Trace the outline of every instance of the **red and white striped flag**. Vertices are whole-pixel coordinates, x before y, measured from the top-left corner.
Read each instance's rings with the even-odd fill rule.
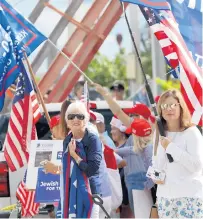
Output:
[[[5,139],[4,146],[4,155],[8,165],[11,171],[15,171],[20,168],[27,164],[29,156],[29,149],[31,141],[37,139],[36,129],[35,125],[41,115],[38,102],[32,84],[23,64],[23,62],[21,66],[21,71],[18,78],[18,82],[14,99],[11,111],[7,134]]]
[[[18,188],[16,192],[16,196],[19,201],[20,201],[21,205],[21,216],[24,217],[31,217],[37,214],[38,214],[39,210],[39,205],[41,204],[34,202],[35,198],[35,191],[28,191],[25,184],[26,180],[27,170],[24,177],[24,178],[18,187]]]
[[[188,106],[192,115],[192,121],[196,124],[202,126],[203,104],[203,78],[202,71],[198,65],[196,64],[188,50],[188,49],[179,31],[178,24],[170,10],[156,10],[145,7],[139,6],[152,31],[158,39],[165,57],[173,68],[179,65],[180,69],[180,73],[181,91]]]

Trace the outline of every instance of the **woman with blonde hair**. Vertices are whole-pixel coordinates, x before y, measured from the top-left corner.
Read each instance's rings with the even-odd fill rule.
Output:
[[[167,91],[161,95],[160,99],[159,99],[157,108],[164,126],[166,137],[159,137],[159,133],[156,131],[154,142],[154,150],[153,167],[162,172],[165,176],[165,180],[155,182],[158,184],[157,193],[158,214],[160,218],[203,218],[203,177],[202,173],[203,163],[203,139],[199,131],[196,126],[191,123],[191,116],[187,106],[181,94],[178,90],[173,89]],[[167,158],[167,154],[171,155],[173,159],[173,162],[169,162]]]
[[[154,185],[152,181],[146,178],[146,173],[148,168],[151,164],[152,156],[152,152],[151,135],[147,133],[139,136],[136,134],[130,136],[127,140],[124,147],[116,149],[116,153],[122,157],[127,162],[127,166],[124,169],[125,181],[128,192],[128,196],[131,209],[134,214],[136,218],[148,218],[150,214],[150,210],[153,203],[151,193],[151,189]],[[123,125],[130,128],[133,121],[133,118],[126,114],[112,97],[111,94],[106,91],[101,85],[97,84],[93,84],[96,89],[104,98],[107,102],[111,110],[116,117],[120,120]],[[134,116],[134,112],[132,115]]]

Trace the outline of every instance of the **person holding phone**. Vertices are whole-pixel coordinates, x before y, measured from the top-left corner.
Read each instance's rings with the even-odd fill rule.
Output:
[[[163,172],[164,179],[155,181],[158,185],[157,192],[157,197],[158,213],[160,218],[203,218],[203,177],[202,173],[203,163],[203,138],[196,126],[192,124],[190,113],[184,100],[181,94],[178,90],[172,89],[163,93],[159,99],[157,108],[163,124],[166,135],[166,137],[158,136],[160,135],[157,129],[154,140],[154,148],[153,167],[156,172]],[[166,155],[169,154],[173,157],[173,162],[169,162]],[[157,173],[155,177],[159,177]]]

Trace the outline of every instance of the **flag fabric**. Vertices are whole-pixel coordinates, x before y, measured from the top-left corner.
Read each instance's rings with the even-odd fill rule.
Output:
[[[26,171],[23,179],[19,185],[16,192],[16,196],[19,201],[20,201],[21,205],[21,216],[24,217],[31,217],[35,215],[39,212],[39,205],[41,204],[34,202],[35,198],[35,191],[30,191],[26,189],[26,179],[27,171]]]
[[[11,171],[15,171],[20,168],[27,164],[28,159],[29,155],[29,148],[31,141],[37,139],[37,135],[35,125],[41,115],[38,102],[30,79],[22,62],[20,68],[20,72],[16,89],[16,92],[13,101],[8,128],[4,144],[4,155],[9,167]]]
[[[168,10],[170,9],[170,5],[168,4],[166,0],[121,0],[121,2],[126,2],[140,5],[153,8],[156,9],[164,9]]]
[[[167,0],[170,4],[171,8],[171,10],[178,25],[178,29],[186,44],[188,49],[190,52],[197,65],[203,68],[203,1],[201,0],[180,0],[182,1],[174,0]]]
[[[89,107],[90,109],[89,103],[90,105],[89,100],[89,96],[88,85],[87,80],[84,84],[83,92],[81,97],[80,101],[84,103],[87,109],[87,110],[89,114]]]
[[[81,171],[74,159],[70,155],[65,146],[64,151],[62,164],[63,168],[61,176],[62,177],[60,182],[61,192],[61,197],[57,211],[57,217],[64,218],[90,218],[91,216],[92,208],[93,204],[90,187],[88,178],[85,173]],[[84,150],[84,146],[83,141],[77,142],[76,140],[76,151],[79,156],[84,160],[86,160],[86,154]],[[69,142],[73,135],[69,135],[66,142]]]
[[[48,39],[44,35],[39,32],[34,26],[21,15],[9,4],[5,0],[1,0],[0,3],[0,42],[2,46],[0,48],[0,111],[2,110],[5,96],[5,92],[11,84],[15,81],[18,76],[19,72],[19,65],[20,61],[23,57],[23,52],[25,51],[28,57],[44,40]]]
[[[179,29],[179,25],[176,21],[171,11],[169,10],[158,10],[139,6],[152,31],[158,39],[165,57],[167,59],[171,66],[176,68],[177,63],[180,69],[180,73],[181,91],[190,110],[192,115],[192,121],[196,124],[202,125],[203,101],[203,82],[202,69],[197,65],[189,51],[187,46],[181,34]]]

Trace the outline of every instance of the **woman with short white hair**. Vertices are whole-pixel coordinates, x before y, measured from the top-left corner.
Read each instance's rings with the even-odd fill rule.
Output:
[[[105,185],[109,185],[108,177],[105,162],[102,153],[102,144],[98,136],[88,130],[87,127],[89,119],[89,114],[85,106],[82,102],[75,102],[70,104],[65,114],[66,124],[70,131],[69,135],[65,139],[63,143],[63,152],[62,167],[58,167],[58,171],[61,172],[61,199],[59,207],[59,211],[61,211],[61,217],[64,218],[74,217],[79,218],[99,218],[100,212],[99,206],[92,203],[91,194],[97,194],[104,198],[111,195],[111,189]]]

